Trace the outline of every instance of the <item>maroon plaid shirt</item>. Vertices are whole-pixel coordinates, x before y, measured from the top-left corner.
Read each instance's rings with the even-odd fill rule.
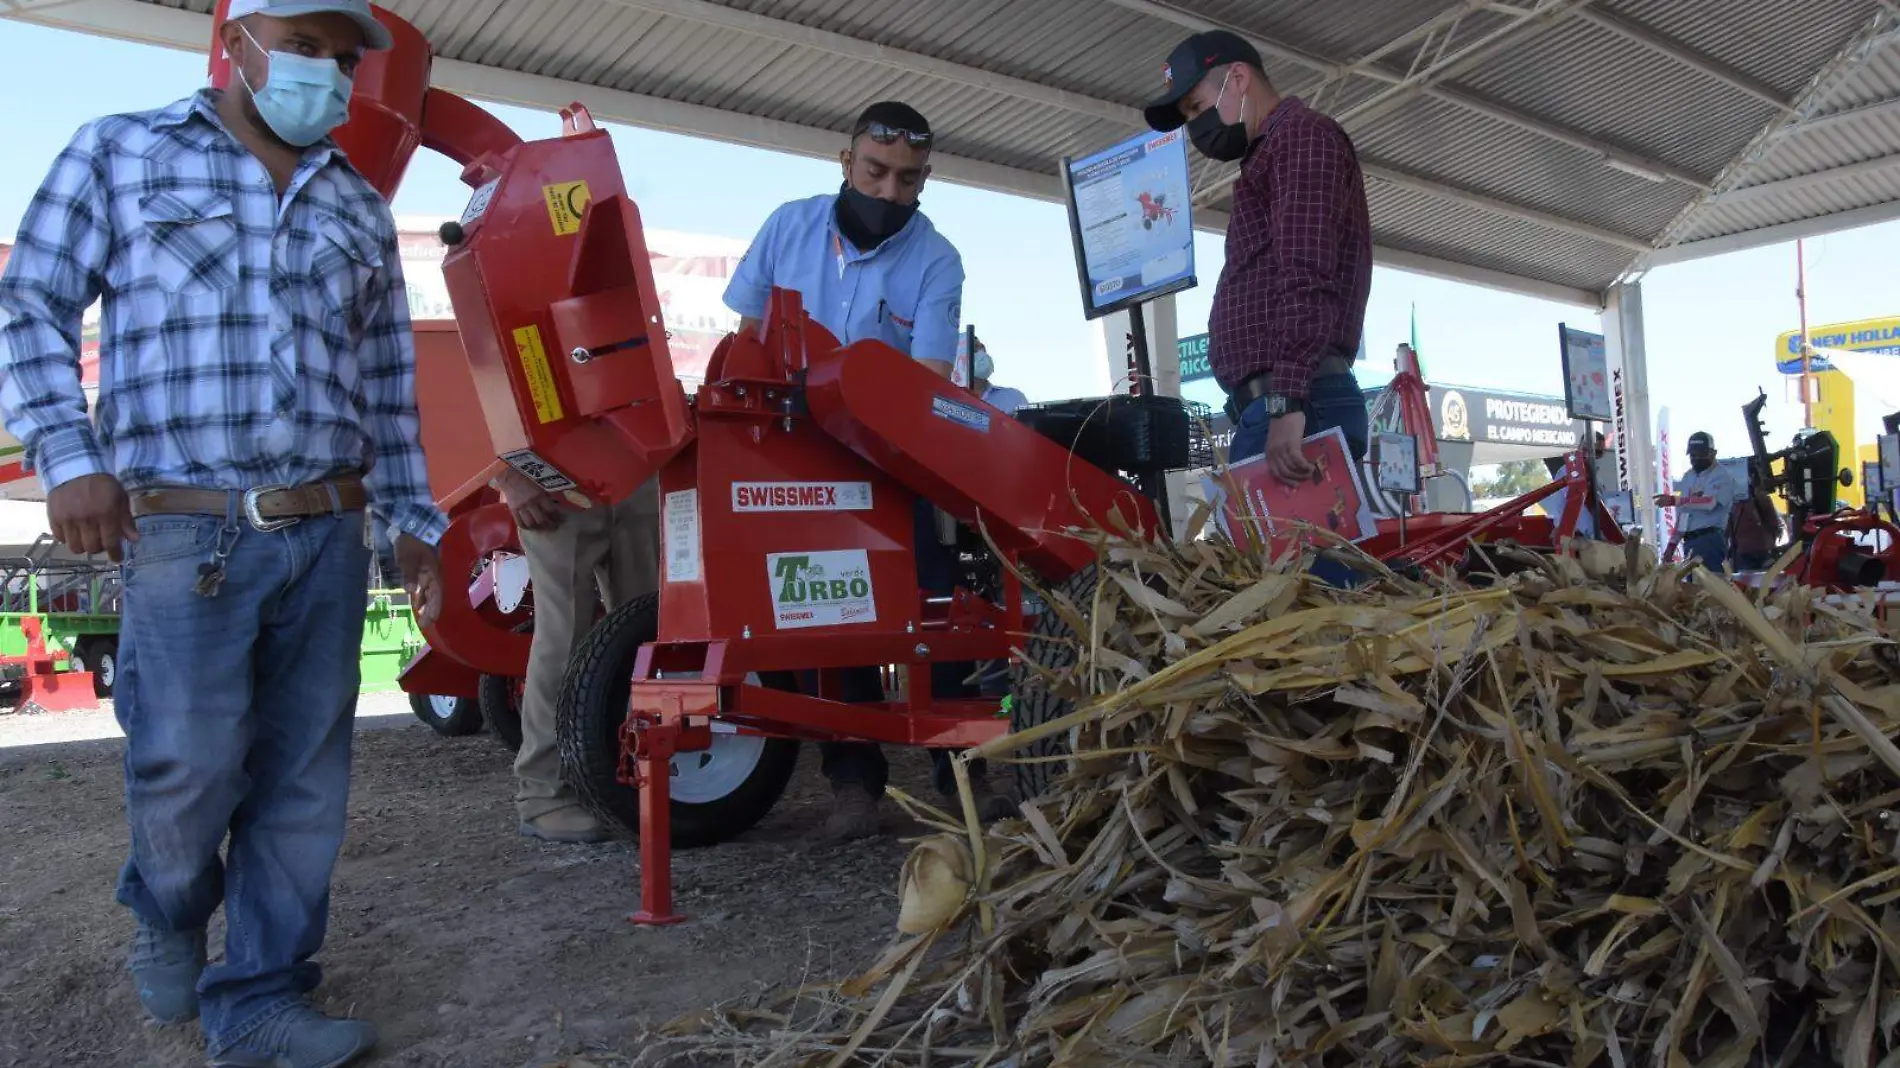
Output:
[[[1335,121],[1289,96],[1272,111],[1245,158],[1234,191],[1223,268],[1212,305],[1209,358],[1217,382],[1228,390],[1257,373],[1271,372],[1274,393],[1304,399],[1317,362],[1328,354],[1353,360],[1359,347],[1372,273],[1371,229],[1363,176],[1350,138]]]

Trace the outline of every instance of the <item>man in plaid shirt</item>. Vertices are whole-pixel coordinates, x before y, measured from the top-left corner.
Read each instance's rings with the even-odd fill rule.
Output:
[[[303,999],[318,984],[332,870],[343,835],[370,556],[366,506],[394,528],[396,554],[421,617],[432,620],[442,595],[434,544],[445,525],[431,498],[419,445],[412,342],[393,218],[386,202],[349,164],[327,134],[346,118],[352,74],[364,51],[392,43],[365,0],[234,0],[218,38],[235,65],[229,91],[204,90],[160,110],[104,117],[79,129],[28,207],[0,292],[0,409],[45,488],[52,532],[69,548],[122,562],[124,593],[115,709],[125,734],[129,850],[116,895],[137,921],[129,965],[145,1009],[166,1023],[199,1017],[214,1065],[329,1068],[357,1059],[376,1039],[367,1022],[322,1016]],[[78,376],[81,313],[101,299],[100,397],[89,416]],[[206,924],[222,902],[227,928],[223,960],[207,969]]]
[[[1315,474],[1300,448],[1306,436],[1339,427],[1354,458],[1365,458],[1370,422],[1352,364],[1359,349],[1372,272],[1372,245],[1364,181],[1351,139],[1335,121],[1273,90],[1257,50],[1232,32],[1212,31],[1188,37],[1169,57],[1166,92],[1145,110],[1149,125],[1162,132],[1186,126],[1193,144],[1208,158],[1242,165],[1233,192],[1224,266],[1211,311],[1209,361],[1236,429],[1229,456],[1236,462],[1264,453],[1272,473],[1291,484]]]

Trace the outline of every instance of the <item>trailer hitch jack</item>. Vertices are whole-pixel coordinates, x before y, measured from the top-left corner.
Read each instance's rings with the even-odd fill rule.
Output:
[[[632,712],[622,729],[623,779],[630,779],[640,792],[640,858],[641,908],[627,917],[631,923],[644,926],[665,926],[683,923],[687,917],[673,910],[671,861],[670,794],[671,760],[677,752],[705,750],[711,746],[711,724],[703,717],[688,717],[675,694],[661,698],[673,707],[656,712]]]

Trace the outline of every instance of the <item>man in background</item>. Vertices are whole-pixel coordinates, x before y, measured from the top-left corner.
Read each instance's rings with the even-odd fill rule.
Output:
[[[725,304],[742,317],[741,331],[758,331],[774,286],[799,292],[806,313],[846,345],[869,338],[879,340],[947,379],[952,376],[960,339],[960,306],[964,272],[959,253],[918,208],[935,136],[923,115],[900,101],[873,103],[858,116],[840,160],[844,178],[839,192],[793,201],[775,210],[757,234],[725,292]],[[834,803],[823,834],[837,840],[867,837],[879,831],[878,806],[888,782],[888,764],[879,744],[864,742],[822,742],[822,771],[833,787]],[[954,555],[939,537],[934,505],[919,499],[914,521],[919,588],[930,593],[945,593],[953,586]],[[842,670],[841,700],[854,703],[880,702],[885,698],[879,669],[869,666]],[[985,769],[971,767],[980,809],[994,816],[1006,811],[1006,803],[989,791]],[[955,665],[935,664],[932,671],[933,695],[956,696],[962,689]],[[947,750],[932,750],[938,787],[950,781]],[[800,677],[805,693],[816,693],[816,672]]]
[[[534,605],[534,626],[521,710],[522,744],[515,761],[517,815],[521,834],[553,842],[598,842],[612,837],[612,832],[582,805],[572,787],[561,780],[557,719],[558,698],[574,645],[592,629],[604,601],[609,612],[658,587],[659,511],[657,475],[616,505],[578,508],[554,496],[510,466],[493,482],[513,515],[529,569]]]
[[[986,347],[979,344],[973,358],[972,376],[973,380],[972,391],[982,400],[1012,416],[1021,408],[1029,403],[1027,398],[1020,390],[995,384],[992,379],[994,374],[994,363]]]
[[[1698,559],[1712,571],[1721,571],[1727,556],[1727,527],[1730,514],[1744,492],[1718,463],[1711,434],[1697,431],[1689,437],[1687,450],[1692,468],[1677,480],[1674,493],[1658,495],[1655,499],[1657,506],[1677,508],[1679,539],[1686,556]]]
[[[1734,505],[1730,513],[1727,530],[1730,554],[1738,572],[1763,571],[1771,564],[1781,533],[1781,523],[1768,488],[1763,486],[1751,465],[1749,473],[1749,494]]]
[[[1147,121],[1157,132],[1186,128],[1193,145],[1207,158],[1239,164],[1222,268],[1210,317],[1209,361],[1235,427],[1229,462],[1248,460],[1264,452],[1273,475],[1296,485],[1317,473],[1301,448],[1305,437],[1339,427],[1355,460],[1365,459],[1370,422],[1352,366],[1359,348],[1372,273],[1372,245],[1364,179],[1353,143],[1338,123],[1294,97],[1281,98],[1267,77],[1259,52],[1235,33],[1212,31],[1193,35],[1176,47],[1167,62],[1165,92],[1145,108]]]

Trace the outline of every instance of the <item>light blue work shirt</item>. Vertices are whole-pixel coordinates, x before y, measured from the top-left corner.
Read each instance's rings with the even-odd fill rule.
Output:
[[[1729,515],[1737,501],[1745,495],[1728,470],[1717,464],[1704,471],[1697,471],[1692,468],[1676,481],[1675,490],[1678,499],[1690,497],[1708,497],[1711,503],[1694,506],[1676,505],[1678,530],[1685,536],[1705,530],[1725,531]]]
[[[1021,408],[1027,406],[1029,402],[1026,396],[1019,389],[991,384],[982,394],[982,399],[994,407],[1013,415]]]
[[[763,319],[773,286],[800,292],[806,313],[845,344],[875,338],[916,359],[953,362],[959,350],[960,306],[964,272],[958,252],[920,210],[902,230],[868,253],[860,251],[840,233],[835,216],[836,194],[788,202],[774,211],[757,234],[724,293],[724,304],[742,317]]]

